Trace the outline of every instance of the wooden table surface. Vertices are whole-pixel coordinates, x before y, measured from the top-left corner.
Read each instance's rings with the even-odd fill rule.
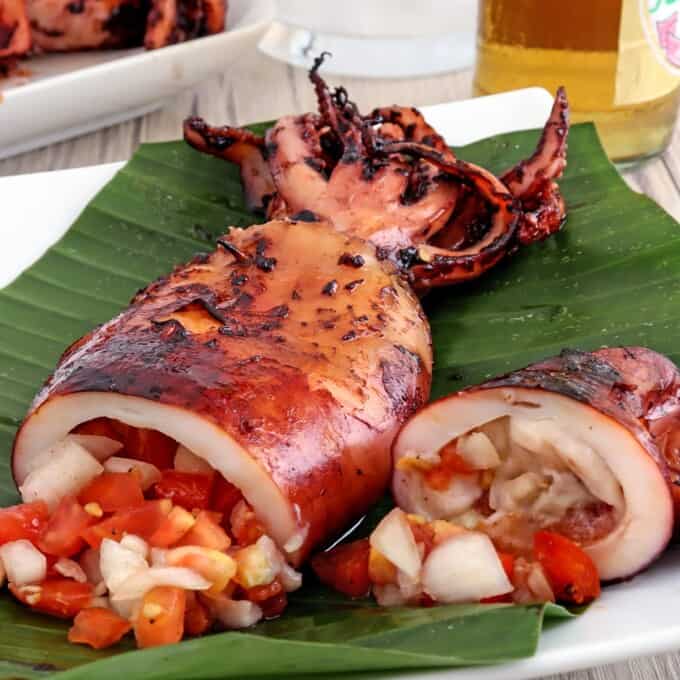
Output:
[[[198,114],[212,122],[236,125],[315,109],[314,95],[304,72],[272,60],[259,53],[253,45],[228,72],[174,98],[161,110],[138,119],[32,152],[0,161],[0,176],[77,167],[129,159],[139,143],[176,139],[181,136],[181,122],[187,115]],[[471,70],[441,76],[417,79],[381,80],[342,77],[342,83],[363,111],[382,104],[403,103],[421,106],[470,97],[472,78]],[[649,195],[680,221],[680,133],[664,155],[622,173],[632,187]],[[661,680],[680,677],[680,654],[669,654],[578,672],[552,676],[551,680]],[[339,84],[339,78],[328,77],[330,84]]]

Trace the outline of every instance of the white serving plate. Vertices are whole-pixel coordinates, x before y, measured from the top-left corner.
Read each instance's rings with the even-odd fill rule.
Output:
[[[30,73],[28,77],[0,81],[0,159],[111,125],[161,107],[165,99],[213,75],[224,72],[243,50],[250,46],[254,49],[258,38],[266,29],[273,15],[271,0],[230,0],[226,32],[153,51],[146,51],[141,48],[61,54],[48,54],[21,62]]]
[[[584,614],[576,619],[559,623],[543,634],[536,655],[531,658],[497,666],[400,674],[400,678],[414,680],[435,679],[462,680],[520,680],[610,663],[633,657],[680,649],[680,549],[675,547],[645,573],[628,582],[606,588],[601,598]],[[0,225],[0,286],[6,285],[64,234],[85,205],[123,164],[116,163],[94,167],[0,179],[0,204],[4,210]],[[546,91],[534,88],[477,99],[422,108],[426,117],[446,138],[449,143],[459,145],[504,132],[541,127],[548,115],[552,99]]]

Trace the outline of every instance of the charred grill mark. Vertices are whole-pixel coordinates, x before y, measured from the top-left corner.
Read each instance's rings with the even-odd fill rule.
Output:
[[[311,157],[307,157],[303,160],[306,165],[325,177],[327,176],[325,172],[325,163],[321,160],[317,158]],[[315,219],[311,221],[316,221]]]
[[[187,337],[187,330],[178,319],[168,319],[161,321],[156,321],[152,320],[152,324],[160,330],[160,337],[166,340],[171,340],[178,341]]]
[[[85,0],[73,0],[72,2],[68,3],[66,7],[67,11],[73,14],[80,14],[84,11],[85,5]]]
[[[233,270],[230,275],[230,281],[231,285],[235,287],[239,287],[247,283],[249,279],[247,274],[243,273],[238,273],[237,271]]]
[[[224,323],[225,317],[223,313],[215,306],[214,302],[204,297],[194,297],[192,299],[182,303],[173,310],[174,313],[178,313],[188,311],[191,306],[196,305],[200,307],[218,322]]]
[[[345,289],[351,293],[355,291],[355,289],[362,285],[363,284],[365,280],[361,278],[348,282],[344,287]]]
[[[357,335],[356,331],[352,330],[350,330],[341,337],[341,340],[345,342],[351,341],[355,339],[356,339]]]
[[[291,217],[290,219],[294,221],[310,222],[316,222],[320,221],[320,217],[313,212],[305,209],[300,211]]]
[[[336,293],[338,288],[338,284],[336,280],[332,280],[326,283],[322,289],[322,294],[333,297]]]
[[[229,241],[225,239],[217,239],[217,245],[225,249],[229,253],[234,256],[236,261],[241,264],[250,264],[251,259],[246,253],[242,252],[239,248]]]
[[[338,264],[352,267],[356,268],[360,268],[365,265],[365,260],[362,255],[358,254],[353,255],[345,251],[338,259]]]
[[[282,318],[286,318],[289,314],[289,308],[287,304],[283,304],[274,307],[264,313],[264,315],[273,317]]]
[[[398,261],[402,267],[407,268],[411,267],[414,262],[418,257],[418,249],[413,246],[409,246],[411,247],[404,248],[398,251],[397,256]]]
[[[254,261],[257,268],[264,272],[269,273],[273,271],[277,263],[276,257],[265,257],[264,253],[269,245],[267,240],[261,237],[256,244],[256,254]]]

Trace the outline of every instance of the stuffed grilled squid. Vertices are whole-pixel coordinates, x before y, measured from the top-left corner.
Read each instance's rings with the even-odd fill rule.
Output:
[[[590,353],[571,351],[438,400],[424,407],[407,422],[395,441],[392,491],[398,507],[386,516],[368,539],[315,557],[315,567],[322,580],[349,593],[349,574],[340,564],[352,553],[354,566],[364,560],[352,575],[352,583],[360,582],[384,605],[427,604],[434,602],[563,602],[582,605],[598,596],[601,582],[629,578],[649,565],[670,542],[678,506],[680,407],[680,373],[671,361],[647,348],[609,348]]]
[[[386,489],[391,475],[391,444],[401,423],[425,402],[430,390],[431,356],[429,329],[417,299],[390,264],[377,260],[375,249],[322,223],[280,221],[231,232],[213,253],[195,259],[137,293],[128,309],[70,346],[36,399],[17,435],[13,453],[13,472],[25,504],[38,512],[40,522],[53,522],[61,514],[86,511],[74,551],[37,542],[47,553],[73,559],[87,543],[91,548],[113,556],[107,569],[123,574],[107,581],[109,596],[123,616],[131,616],[153,584],[218,595],[204,603],[228,628],[251,624],[263,615],[280,614],[281,596],[301,583],[294,569],[311,550],[361,516]],[[130,572],[116,540],[129,533],[147,544]],[[180,546],[213,550],[195,555]],[[30,603],[30,589],[17,595]],[[35,588],[33,575],[24,587]]]

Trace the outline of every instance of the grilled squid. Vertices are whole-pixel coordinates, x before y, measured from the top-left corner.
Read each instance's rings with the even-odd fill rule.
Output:
[[[245,129],[212,126],[196,116],[184,122],[185,140],[197,149],[238,164],[249,207],[270,217],[310,216],[330,221],[336,229],[368,240],[410,276],[411,283],[418,292],[475,278],[518,248],[548,237],[562,226],[567,212],[556,181],[565,168],[568,127],[568,106],[565,92],[560,89],[534,155],[499,176],[459,159],[416,109],[396,106],[377,109],[367,116],[361,115],[343,87],[331,91],[318,73],[323,54],[309,72],[318,100],[318,112],[280,118],[263,138]]]
[[[4,0],[0,6],[0,57],[21,56],[33,50],[39,52],[60,52],[95,49],[137,47],[143,44],[149,50],[224,31],[227,0]]]
[[[25,54],[30,47],[31,41],[30,26],[25,9],[24,0],[4,0],[0,6],[0,60],[16,57]]]
[[[444,519],[488,535],[499,549],[518,556],[530,556],[536,532],[552,532],[580,546],[591,558],[603,581],[628,578],[646,567],[665,548],[671,536],[679,502],[678,485],[680,470],[678,462],[680,373],[668,359],[648,349],[633,347],[600,350],[590,353],[571,351],[433,402],[418,413],[403,428],[394,444],[393,494],[399,506],[428,520]]]
[[[104,435],[121,442],[116,471],[139,467],[141,476],[155,473],[144,467],[143,440],[153,435],[156,468],[161,450],[169,449],[168,465],[196,471],[216,471],[241,498],[243,513],[253,516],[291,564],[298,565],[313,548],[342,530],[378,499],[388,485],[391,472],[390,447],[399,427],[429,396],[431,365],[429,327],[417,300],[389,263],[381,262],[367,243],[340,233],[325,223],[276,221],[229,234],[214,253],[197,258],[138,293],[127,310],[73,344],[35,400],[16,437],[13,453],[14,477],[26,502],[42,498],[56,504],[52,489],[70,485],[74,474],[86,483],[102,469],[94,463],[69,468],[62,443],[75,435]],[[108,432],[86,427],[104,421],[114,424]]]

